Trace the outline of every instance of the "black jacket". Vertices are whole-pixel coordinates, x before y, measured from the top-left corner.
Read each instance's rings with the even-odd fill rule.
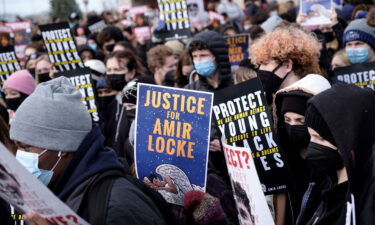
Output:
[[[331,88],[315,96],[308,101],[308,105],[313,105],[319,112],[325,121],[332,134],[337,147],[343,159],[348,175],[348,182],[338,185],[333,184],[331,188],[327,190],[322,190],[322,202],[314,208],[318,218],[317,224],[345,224],[348,203],[355,204],[355,212],[356,224],[374,224],[375,216],[374,177],[373,165],[374,167],[373,146],[375,139],[375,92],[367,88],[363,89],[353,85],[343,84],[336,84]]]
[[[96,198],[85,199],[84,194],[89,184],[98,176],[110,170],[124,171],[122,164],[118,160],[114,150],[104,147],[104,138],[101,133],[99,127],[95,126],[91,132],[89,133],[75,153],[71,161],[68,165],[52,190],[56,195],[70,207],[77,212],[79,208],[87,209],[89,205],[99,204]],[[128,180],[123,177],[118,177],[114,181],[107,204],[105,215],[106,215],[106,224],[137,224],[141,225],[150,224],[157,224],[164,225],[165,223],[160,212],[154,202],[145,194]],[[84,215],[88,213],[84,211],[80,211],[79,215],[86,219]],[[87,206],[82,206],[83,201]],[[87,221],[93,223],[96,221]]]

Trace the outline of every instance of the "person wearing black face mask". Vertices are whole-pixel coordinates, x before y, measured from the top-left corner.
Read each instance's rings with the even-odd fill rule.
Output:
[[[115,100],[110,103],[106,111],[105,120],[103,128],[103,132],[106,138],[106,144],[111,147],[113,147],[116,151],[120,151],[120,147],[117,147],[116,140],[117,133],[117,128],[119,124],[121,116],[125,113],[124,111],[121,94],[121,90],[126,86],[127,82],[137,77],[145,74],[145,70],[142,65],[138,57],[130,50],[125,50],[123,51],[116,51],[110,54],[105,62],[106,66],[106,82],[111,89],[116,93]]]
[[[123,103],[122,108],[124,109],[121,114],[116,129],[114,147],[119,157],[124,158],[128,165],[131,166],[134,162],[134,146],[130,143],[129,138],[130,132],[130,128],[135,119],[136,112],[137,92],[138,83],[155,84],[154,80],[149,76],[139,76],[134,79],[127,83],[127,84],[122,91],[122,101]]]
[[[258,75],[262,83],[269,105],[272,103],[273,96],[277,90],[288,86],[294,83],[309,74],[322,74],[319,65],[319,57],[321,45],[315,36],[299,28],[290,26],[280,26],[255,41],[250,47],[251,60],[253,64],[260,64],[259,68]]]
[[[322,76],[313,74],[310,74],[291,85],[278,91],[275,95],[274,108],[275,127],[276,127],[281,146],[286,156],[289,168],[291,172],[290,176],[291,178],[288,187],[290,203],[291,203],[290,214],[286,223],[287,224],[291,224],[292,220],[296,220],[296,216],[299,214],[301,201],[304,193],[309,183],[310,177],[309,175],[311,172],[304,160],[307,147],[310,141],[310,136],[304,122],[305,118],[306,104],[307,100],[313,96],[331,87],[327,79]]]
[[[28,71],[29,70],[21,70],[14,73],[6,80],[4,84],[3,89],[5,95],[5,99],[7,106],[9,114],[9,119],[12,120],[14,113],[22,103],[34,90],[36,86],[35,81],[31,75]]]
[[[374,162],[373,158],[375,134],[373,127],[375,126],[375,93],[369,89],[363,89],[353,85],[341,84],[336,84],[329,89],[315,96],[309,100],[305,116],[307,126],[311,137],[311,141],[307,149],[306,161],[315,175],[325,185],[319,185],[317,179],[311,183],[305,194],[297,224],[334,224],[375,224],[375,199],[375,176],[373,172]]]

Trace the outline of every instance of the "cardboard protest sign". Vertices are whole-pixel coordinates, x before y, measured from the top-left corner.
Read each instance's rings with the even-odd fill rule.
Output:
[[[365,63],[361,64],[355,64],[351,66],[345,67],[341,67],[335,68],[334,72],[335,76],[333,78],[333,83],[342,82],[350,84],[354,84],[360,87],[364,88],[366,87],[375,90],[375,63]]]
[[[12,29],[4,24],[0,24],[0,48],[2,47],[6,47],[13,44],[11,35],[12,33]]]
[[[301,25],[306,26],[311,26],[327,24],[331,24],[331,20],[330,19],[332,11],[332,0],[302,0],[300,6],[300,10],[303,15],[307,16],[306,20],[303,21]]]
[[[231,66],[239,66],[240,62],[245,59],[250,57],[249,56],[249,52],[248,48],[249,48],[250,35],[248,34],[239,34],[235,35],[228,35],[224,37],[224,38],[229,46],[228,53]]]
[[[88,30],[89,29],[91,33],[99,32],[105,28],[107,26],[104,20],[101,20],[97,22],[88,26]]]
[[[232,188],[234,192],[234,197],[239,214],[238,217],[240,224],[248,224],[251,220],[250,224],[259,225],[270,225],[274,224],[272,216],[267,204],[265,196],[262,190],[261,186],[255,166],[250,149],[246,148],[236,147],[227,145],[223,139],[223,147],[229,175],[231,180]]]
[[[177,39],[185,39],[191,37],[190,29],[189,18],[187,10],[187,5],[186,0],[177,0],[173,1],[167,0],[158,0],[159,15],[160,35],[162,40],[165,41]]]
[[[27,44],[31,42],[31,35],[32,37],[31,30],[32,26],[31,21],[19,21],[21,22],[16,22],[6,23],[5,25],[11,28],[12,32],[12,35],[14,39],[15,50],[18,58],[21,60],[25,59],[24,58],[24,51],[27,45]]]
[[[182,89],[143,84],[139,84],[137,95],[135,155],[135,165],[137,177],[156,190],[170,203],[181,205],[183,204],[183,198],[185,193],[192,190],[198,190],[205,191],[208,153],[210,136],[211,114],[213,96],[212,93],[201,92]]]
[[[150,40],[152,37],[151,31],[150,27],[146,26],[142,26],[144,27],[134,27],[133,29],[133,33],[136,38],[137,39]]]
[[[0,46],[0,92],[1,90],[3,85],[7,78],[14,72],[15,72],[22,69],[19,63],[13,46],[8,46],[10,47],[1,48]]]
[[[65,76],[65,77],[69,78],[70,81],[75,88],[79,90],[82,96],[82,101],[87,108],[87,109],[91,116],[93,122],[99,122],[99,115],[97,109],[97,107],[95,103],[94,90],[91,74],[90,69],[86,67],[85,68],[81,68],[73,70],[56,73],[55,77]]]
[[[286,166],[283,154],[279,146],[277,138],[275,134],[265,95],[262,89],[261,83],[258,77],[222,90],[215,92],[213,111],[220,131],[225,138],[226,143],[235,146],[245,147],[251,149],[252,154],[262,186],[264,193],[269,194],[275,191],[281,190],[286,188]]]
[[[21,165],[5,146],[0,143],[0,172],[1,176],[0,189],[0,197],[10,204],[20,213],[24,213],[31,210],[37,212],[51,223],[59,225],[88,225],[88,223],[81,218],[73,211],[53,194],[50,190]]]
[[[65,71],[84,67],[83,62],[80,57],[78,53],[76,45],[71,31],[67,22],[60,23],[56,23],[52,24],[40,25],[39,27],[41,31],[45,46],[47,50],[50,61],[58,71]]]

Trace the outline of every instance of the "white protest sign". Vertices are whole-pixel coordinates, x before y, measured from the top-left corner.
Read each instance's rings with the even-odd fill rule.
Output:
[[[32,210],[38,213],[52,223],[58,225],[90,225],[81,218],[73,211],[53,194],[50,190],[22,166],[10,152],[0,142],[0,197],[2,198],[14,207],[20,214]]]

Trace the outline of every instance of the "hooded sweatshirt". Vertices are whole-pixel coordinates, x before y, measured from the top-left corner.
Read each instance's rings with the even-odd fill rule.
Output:
[[[109,170],[124,170],[124,168],[118,160],[115,152],[110,148],[104,147],[104,138],[101,133],[99,126],[95,126],[89,134],[85,138],[55,185],[52,190],[59,198],[75,211],[79,209],[81,204],[84,200],[84,195],[87,186],[100,174]],[[159,211],[152,200],[125,178],[119,176],[115,181],[112,187],[106,214],[106,224],[165,224]],[[96,204],[95,199],[85,199],[88,204]]]
[[[300,155],[300,152],[296,149],[292,149],[287,141],[284,118],[284,116],[281,111],[281,107],[285,96],[299,96],[308,99],[317,94],[331,87],[330,82],[321,75],[313,74],[309,74],[300,80],[285,88],[280,90],[275,94],[274,101],[274,124],[277,130],[282,149],[284,150],[291,173],[291,178],[288,187],[289,196],[291,204],[292,214],[294,216],[293,220],[295,220],[299,213],[303,195],[307,189],[310,179],[310,170]]]
[[[356,224],[375,224],[375,190],[373,146],[375,139],[375,92],[367,88],[363,89],[354,85],[344,84],[336,84],[331,88],[315,96],[308,101],[308,105],[313,105],[318,111],[324,120],[332,134],[339,152],[343,160],[348,176],[348,181],[338,185],[334,185],[327,190],[322,190],[323,195],[323,199],[319,206],[315,207],[319,218],[315,224],[349,224],[355,214]]]
[[[219,33],[212,31],[204,31],[195,35],[191,43],[191,44],[199,42],[205,45],[211,52],[215,57],[217,64],[217,68],[220,74],[219,79],[219,84],[218,88],[214,89],[211,85],[209,85],[204,77],[200,76],[198,80],[188,85],[184,88],[195,90],[205,91],[212,92],[229,86],[233,84],[231,72],[231,66],[229,61],[228,52],[228,46],[223,37]]]

